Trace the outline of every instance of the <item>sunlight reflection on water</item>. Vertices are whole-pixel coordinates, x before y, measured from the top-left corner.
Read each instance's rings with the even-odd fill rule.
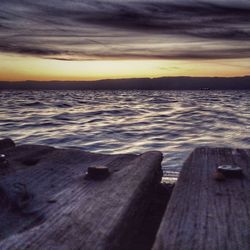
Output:
[[[1,137],[10,137],[19,143],[25,143],[48,144],[61,147],[77,147],[87,151],[98,152],[110,154],[125,153],[140,153],[151,150],[158,150],[164,152],[163,168],[166,177],[174,177],[178,173],[185,158],[195,147],[203,145],[239,147],[250,147],[250,110],[249,105],[250,91],[1,91],[0,96],[0,125]]]

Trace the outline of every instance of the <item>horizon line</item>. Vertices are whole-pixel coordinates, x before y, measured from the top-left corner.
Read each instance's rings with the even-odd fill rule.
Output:
[[[81,80],[58,80],[60,79],[52,80],[34,80],[30,79],[22,80],[0,80],[0,83],[6,82],[10,83],[27,82],[50,82],[91,82],[106,81],[125,80],[147,79],[148,80],[160,79],[167,78],[217,78],[224,79],[241,78],[245,78],[250,77],[250,75],[234,76],[190,76],[186,75],[188,76],[170,76],[152,77],[141,77],[123,78],[108,78],[98,79],[92,80],[94,79],[89,80],[85,79]]]

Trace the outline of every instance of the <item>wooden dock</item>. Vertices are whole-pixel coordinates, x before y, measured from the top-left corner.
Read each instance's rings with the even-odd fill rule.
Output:
[[[227,148],[211,148],[206,147],[195,149],[188,159],[185,162],[164,216],[154,245],[153,250],[250,250],[250,149],[245,150],[241,149],[234,150]],[[236,164],[243,169],[243,178],[226,178],[222,181],[215,180],[215,171],[220,164]]]
[[[26,145],[16,146],[10,142],[6,141],[0,143],[0,154],[4,154],[8,162],[8,165],[1,164],[0,173],[0,249],[19,250],[26,249],[39,250],[51,249],[70,250],[78,249],[91,250],[115,250],[127,249],[127,244],[139,229],[144,218],[147,207],[154,194],[154,189],[160,182],[162,175],[161,166],[162,156],[160,152],[149,152],[139,155],[110,155],[94,154],[74,149],[58,149],[51,147],[35,145]],[[109,167],[110,175],[104,179],[100,180],[85,178],[87,167],[104,166]]]
[[[123,155],[109,155],[95,154],[74,149],[59,149],[47,146],[31,145],[16,146],[12,141],[0,141],[0,250],[19,250],[30,249],[43,250],[48,249],[59,250],[73,250],[77,249],[92,250],[145,250],[128,244],[137,236],[147,215],[147,209],[154,196],[162,175],[161,167],[162,153],[153,151],[138,155],[129,154]],[[195,149],[185,162],[163,218],[154,243],[153,250],[250,250],[250,149],[210,148],[204,147]],[[231,164],[240,166],[243,171],[243,176],[219,178],[215,174],[217,167],[224,164]],[[102,179],[85,178],[88,167],[106,166],[111,174]],[[1,154],[7,159],[7,165]]]

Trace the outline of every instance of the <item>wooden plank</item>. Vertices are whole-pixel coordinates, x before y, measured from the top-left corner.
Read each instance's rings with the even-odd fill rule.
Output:
[[[125,249],[126,244],[133,236],[133,230],[140,224],[153,193],[154,188],[159,184],[162,176],[161,166],[162,154],[158,152],[148,152],[141,155],[109,155],[93,154],[73,149],[58,149],[46,146],[30,145],[25,145],[12,148],[2,149],[0,153],[4,153],[9,162],[9,167],[0,169],[0,249],[20,250],[25,249],[72,249]],[[84,178],[88,166],[105,165],[110,169],[111,175],[104,180],[89,180]],[[22,203],[25,197],[27,203]]]
[[[156,250],[178,250],[194,250],[198,249],[217,250],[227,249],[234,250],[250,250],[250,149],[211,148],[205,147],[196,149],[185,162],[179,178],[176,185],[159,229],[153,249]],[[212,177],[217,167],[222,164],[238,164],[243,170],[244,174],[244,178],[226,178],[225,181],[218,182]]]

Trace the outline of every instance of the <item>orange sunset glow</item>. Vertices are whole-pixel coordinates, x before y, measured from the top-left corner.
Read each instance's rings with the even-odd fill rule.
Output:
[[[4,54],[0,56],[0,80],[11,81],[34,80],[42,81],[55,80],[93,80],[104,79],[129,78],[150,77],[152,78],[166,76],[221,76],[225,77],[247,75],[249,71],[248,68],[249,62],[247,59],[243,60],[216,60],[212,61],[206,60],[198,61],[178,60],[105,60],[83,61],[64,61],[52,59],[45,59],[26,56],[12,55]]]

